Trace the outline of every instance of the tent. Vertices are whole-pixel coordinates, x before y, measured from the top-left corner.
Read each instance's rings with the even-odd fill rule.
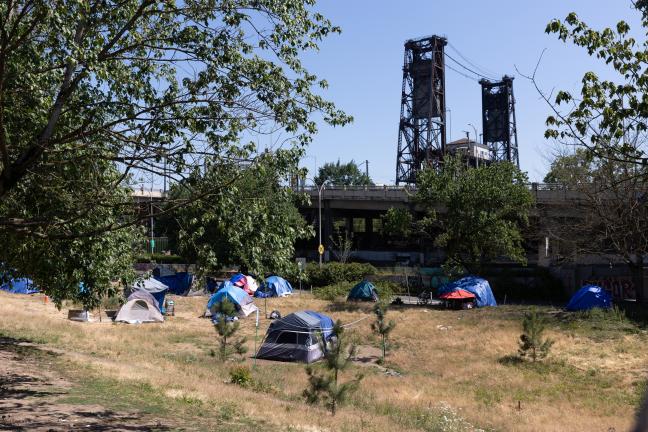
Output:
[[[487,280],[476,276],[466,276],[454,282],[442,286],[439,290],[439,296],[461,289],[467,291],[475,295],[476,299],[476,307],[497,306],[496,301],[491,289],[490,285]]]
[[[122,306],[115,317],[115,321],[133,324],[152,322],[165,322],[154,296],[149,292],[142,289],[139,289],[132,292],[128,298],[127,302]]]
[[[171,274],[161,274],[160,272],[154,273],[154,278],[168,287],[170,293],[178,295],[186,295],[191,289],[194,278],[193,274],[186,272],[178,272]]]
[[[216,313],[216,309],[217,305],[226,299],[233,303],[236,308],[242,316],[247,316],[258,310],[251,297],[242,289],[234,285],[229,281],[224,281],[219,290],[211,296],[207,304],[207,311],[206,316],[214,316]]]
[[[10,293],[17,294],[29,294],[38,293],[39,289],[35,286],[32,280],[28,278],[19,278],[15,279],[11,279],[7,282],[0,285],[0,290],[6,291]]]
[[[378,297],[377,292],[375,286],[371,282],[364,280],[353,287],[348,295],[347,300],[362,301],[378,301]]]
[[[476,297],[473,293],[462,289],[456,289],[456,290],[444,293],[438,297],[445,301],[445,305],[449,308],[462,309],[469,309],[473,308],[475,303]]]
[[[148,277],[150,278],[136,280],[130,287],[130,293],[133,293],[139,290],[145,291],[152,295],[156,301],[159,310],[163,315],[165,312],[164,303],[165,297],[169,290],[168,286],[152,277]]]
[[[608,309],[612,307],[612,299],[609,293],[601,287],[594,285],[585,285],[574,294],[566,306],[566,310],[573,311],[587,310],[597,308]]]
[[[230,282],[236,286],[243,289],[247,293],[252,296],[256,292],[258,288],[258,284],[255,279],[251,276],[238,273],[230,278]]]
[[[266,279],[264,284],[256,290],[255,297],[265,298],[266,297],[283,297],[292,294],[293,289],[289,282],[282,278],[277,276],[271,276]]]
[[[324,357],[320,343],[321,335],[327,340],[331,338],[333,322],[328,316],[311,311],[300,311],[288,315],[281,319],[273,321],[268,329],[264,340],[256,354],[256,358],[265,359],[311,363]]]

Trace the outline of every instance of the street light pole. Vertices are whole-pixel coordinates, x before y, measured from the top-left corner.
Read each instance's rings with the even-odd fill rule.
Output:
[[[473,124],[469,123],[468,125],[472,127],[475,133],[475,140],[479,139],[478,138],[478,135],[477,130],[475,126]]]
[[[321,208],[322,196],[323,189],[326,183],[327,182],[323,182],[322,184],[318,186],[318,205],[319,219],[318,223],[319,235],[319,243],[318,247],[319,261],[319,267],[321,270],[322,264],[322,259],[323,253],[321,253],[320,248],[323,246],[322,241],[322,212]]]

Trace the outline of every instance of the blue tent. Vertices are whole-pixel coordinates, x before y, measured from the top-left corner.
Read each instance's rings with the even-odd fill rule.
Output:
[[[17,294],[29,294],[38,293],[39,289],[35,286],[32,280],[28,278],[19,278],[15,279],[12,279],[5,283],[0,286],[0,290],[6,291],[10,293]]]
[[[168,287],[170,293],[178,295],[185,295],[191,288],[194,276],[188,272],[177,272],[177,273],[163,276],[154,274],[154,278]]]
[[[475,295],[476,299],[476,307],[493,306],[497,306],[497,304],[488,281],[482,278],[475,276],[467,276],[443,286],[439,289],[439,295],[440,295],[454,291],[458,289],[463,289]]]
[[[566,309],[570,311],[588,310],[594,308],[608,309],[612,307],[612,299],[609,293],[604,289],[595,285],[585,285],[575,293],[567,304]]]
[[[293,290],[289,282],[282,278],[277,276],[271,276],[266,279],[264,284],[255,292],[255,297],[265,298],[266,297],[282,297],[287,295],[292,294]]]
[[[226,299],[233,303],[236,308],[245,316],[257,310],[256,306],[255,306],[251,297],[242,289],[234,285],[230,281],[226,281],[221,284],[221,288],[211,296],[207,304],[207,309],[212,313],[212,317],[215,314],[213,308],[218,304],[222,302]]]
[[[378,301],[378,297],[375,286],[371,282],[364,280],[353,287],[348,295],[347,300],[366,301]]]

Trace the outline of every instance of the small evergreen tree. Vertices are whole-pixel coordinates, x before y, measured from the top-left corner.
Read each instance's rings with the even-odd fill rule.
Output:
[[[241,357],[248,351],[245,346],[246,338],[232,339],[239,328],[239,323],[230,319],[236,315],[236,308],[227,298],[224,301],[218,304],[215,310],[218,320],[214,324],[216,330],[220,338],[219,358],[223,362],[231,358],[234,353]]]
[[[553,340],[543,337],[546,325],[545,321],[542,317],[538,315],[536,310],[532,309],[531,311],[526,313],[523,322],[523,333],[520,337],[519,342],[519,355],[523,358],[529,358],[534,362],[545,358],[548,354],[550,349],[554,342]]]
[[[341,323],[339,319],[334,325],[333,332],[337,337],[332,339],[328,350],[322,337],[320,343],[324,352],[324,361],[321,367],[306,366],[309,386],[303,393],[307,402],[312,404],[320,402],[324,402],[334,417],[339,404],[343,403],[349,395],[357,389],[362,378],[362,374],[357,374],[353,380],[343,383],[339,383],[339,374],[347,368],[356,352],[356,346],[348,341]]]
[[[384,363],[387,351],[389,333],[395,328],[396,324],[393,320],[387,321],[386,317],[388,305],[380,302],[374,306],[373,311],[376,316],[376,321],[371,324],[372,330],[381,337],[382,349],[382,356],[381,363]]]

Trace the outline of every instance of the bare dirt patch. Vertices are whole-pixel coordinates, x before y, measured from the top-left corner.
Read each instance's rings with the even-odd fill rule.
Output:
[[[48,361],[57,354],[41,350],[31,344],[10,338],[0,338],[0,430],[23,431],[69,431],[74,430],[103,431],[167,431],[171,428],[156,420],[147,418],[135,412],[116,412],[99,405],[78,405],[61,403],[57,400],[66,395],[76,385],[59,376],[48,367]]]

